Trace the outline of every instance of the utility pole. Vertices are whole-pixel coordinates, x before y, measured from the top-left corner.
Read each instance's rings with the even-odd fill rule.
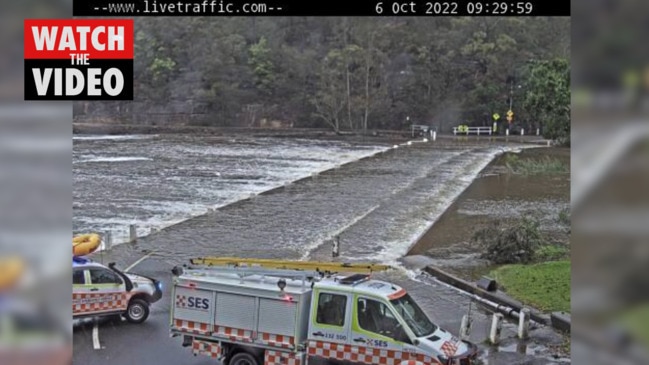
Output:
[[[514,84],[513,79],[510,84],[510,101],[509,110],[512,110],[513,104],[513,88]]]

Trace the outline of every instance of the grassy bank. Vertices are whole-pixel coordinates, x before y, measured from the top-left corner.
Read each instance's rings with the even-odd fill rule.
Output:
[[[531,265],[506,265],[493,270],[490,274],[503,288],[508,294],[526,304],[543,311],[561,311],[570,312],[570,281],[571,265],[569,260],[545,262]]]

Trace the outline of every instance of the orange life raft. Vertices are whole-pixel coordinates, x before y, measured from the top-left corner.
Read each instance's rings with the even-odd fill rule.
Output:
[[[101,238],[98,234],[93,233],[89,234],[85,234],[79,235],[73,238],[73,256],[84,256],[89,254],[97,250],[101,244]]]

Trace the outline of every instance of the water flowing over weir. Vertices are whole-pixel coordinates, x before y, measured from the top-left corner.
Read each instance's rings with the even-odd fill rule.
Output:
[[[165,230],[139,240],[138,249],[155,250],[157,254],[177,258],[201,255],[229,255],[255,257],[318,259],[330,256],[332,239],[339,236],[341,243],[341,259],[392,262],[407,253],[408,248],[444,211],[498,153],[520,147],[478,143],[416,143],[395,149],[385,146],[352,145],[347,143],[315,140],[246,139],[203,137],[103,137],[75,140],[74,166],[75,178],[75,230],[126,230],[128,224],[136,224],[140,229],[139,234],[148,234],[153,229],[169,226]],[[211,208],[229,205],[211,212]]]
[[[150,228],[165,227],[137,240],[136,244],[119,244],[107,255],[123,267],[150,257],[149,267],[165,267],[165,271],[194,257],[211,255],[262,258],[331,260],[331,241],[339,236],[341,247],[339,261],[376,261],[398,266],[404,269],[375,275],[408,289],[435,323],[457,334],[462,316],[471,308],[473,322],[471,340],[481,345],[490,329],[490,313],[473,305],[471,297],[416,270],[426,264],[424,257],[412,256],[402,259],[412,245],[443,213],[499,153],[521,149],[522,145],[488,143],[475,139],[471,141],[449,140],[398,146],[362,145],[332,141],[201,137],[193,136],[175,137],[107,138],[75,140],[74,161],[75,231],[104,231],[134,224],[143,227],[139,233],[149,234]],[[503,326],[503,344],[496,348],[487,348],[481,358],[484,364],[534,363],[539,365],[569,363],[569,359],[551,359],[547,343],[560,343],[561,338],[548,328],[535,329],[536,338],[520,349],[516,341],[516,324],[505,322]],[[105,260],[100,252],[96,259]]]

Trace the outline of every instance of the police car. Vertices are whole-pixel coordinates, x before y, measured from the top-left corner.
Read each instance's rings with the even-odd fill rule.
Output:
[[[115,263],[110,263],[107,267],[84,257],[73,257],[73,319],[79,319],[85,317],[92,317],[110,315],[123,315],[130,323],[142,323],[148,318],[151,304],[162,298],[161,282],[152,278],[123,272],[115,268]]]

